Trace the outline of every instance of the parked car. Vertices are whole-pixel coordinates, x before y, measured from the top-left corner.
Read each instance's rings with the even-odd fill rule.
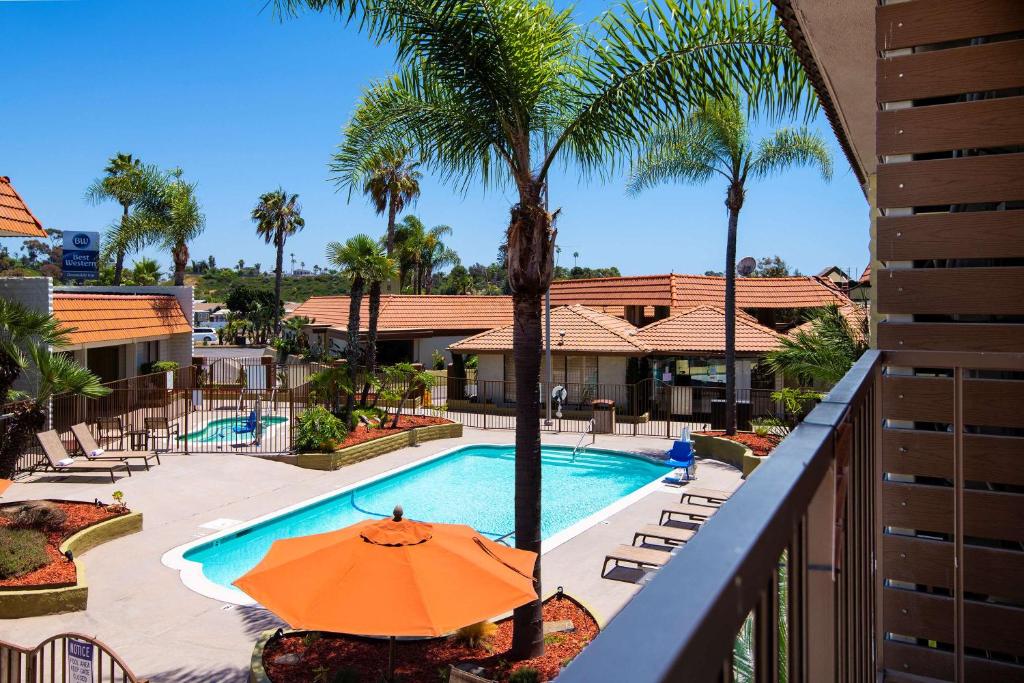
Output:
[[[217,332],[211,327],[195,327],[193,330],[193,342],[205,342],[212,343],[217,341]]]

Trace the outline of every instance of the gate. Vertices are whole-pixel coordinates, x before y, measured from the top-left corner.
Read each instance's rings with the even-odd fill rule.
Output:
[[[0,683],[144,683],[143,679],[138,678],[116,653],[99,640],[82,634],[70,632],[53,636],[30,650],[0,640]]]

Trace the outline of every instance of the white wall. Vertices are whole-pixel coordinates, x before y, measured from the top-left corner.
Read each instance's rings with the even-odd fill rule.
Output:
[[[441,352],[444,356],[446,365],[452,362],[451,354],[448,350],[448,346],[464,339],[467,335],[459,335],[457,336],[438,336],[414,339],[413,353],[415,361],[422,364],[429,369],[432,367],[432,355],[434,350]]]
[[[43,313],[52,313],[52,279],[48,277],[2,277],[0,281],[0,298],[11,301],[17,302],[32,311]],[[37,377],[31,371],[20,375],[13,385],[14,389],[31,393],[35,390],[37,383]]]
[[[504,380],[504,356],[501,354],[481,354],[478,356],[477,381],[500,381]]]

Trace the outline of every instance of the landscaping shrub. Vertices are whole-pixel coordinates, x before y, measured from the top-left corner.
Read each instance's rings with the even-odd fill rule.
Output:
[[[493,637],[497,630],[497,625],[491,622],[483,621],[460,628],[456,633],[456,639],[465,644],[467,647],[474,648],[478,647]]]
[[[0,527],[0,579],[6,579],[22,575],[44,566],[50,561],[46,551],[46,537],[42,532],[32,529],[21,529]]]
[[[36,501],[27,503],[16,512],[13,519],[13,526],[21,528],[48,531],[55,531],[61,529],[67,519],[67,513],[57,505],[47,501]]]
[[[333,452],[345,439],[348,434],[343,421],[321,406],[313,406],[303,411],[298,418],[298,433],[295,446],[301,451],[310,452]]]
[[[179,363],[172,361],[151,361],[140,365],[140,374],[149,374],[176,370],[180,367]]]
[[[540,675],[537,669],[529,667],[523,667],[513,672],[509,677],[509,683],[540,683]]]
[[[331,683],[359,683],[359,676],[357,671],[349,667],[342,667],[333,672],[330,679]]]

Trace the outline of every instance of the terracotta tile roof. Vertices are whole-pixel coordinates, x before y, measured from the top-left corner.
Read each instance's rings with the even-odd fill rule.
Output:
[[[53,315],[67,327],[74,328],[69,337],[70,344],[74,344],[127,340],[181,333],[191,333],[192,328],[185,316],[177,299],[168,295],[120,295],[55,292],[53,296]]]
[[[513,318],[511,296],[434,295],[382,295],[378,329],[381,333],[392,331],[483,331],[510,324]],[[334,296],[312,297],[292,311],[291,316],[305,316],[313,319],[315,324],[337,329],[347,329],[349,306],[349,296]],[[361,303],[360,320],[363,332],[367,329],[369,310],[369,296],[364,296]]]
[[[867,320],[867,312],[866,308],[853,302],[850,302],[839,307],[840,311],[846,319],[851,328],[859,338],[863,338],[864,327]],[[809,320],[789,330],[786,335],[792,336],[800,332],[809,332],[813,327],[813,321]]]
[[[719,307],[702,305],[681,312],[641,328],[637,336],[641,343],[658,353],[712,352],[723,353],[725,348],[725,311]],[[742,353],[759,353],[779,348],[782,335],[758,323],[756,319],[740,311],[736,321],[736,351]]]
[[[596,311],[581,305],[573,305],[551,309],[552,351],[560,353],[587,353],[645,355],[650,350],[639,342],[636,328],[620,318]],[[452,344],[449,348],[453,351],[462,353],[499,352],[512,351],[514,326],[510,325],[487,331]]]
[[[871,267],[872,266],[868,265],[858,280],[858,284],[870,284],[871,272]]]
[[[10,179],[5,176],[0,176],[0,237],[7,236],[34,237],[48,237],[40,222],[33,214],[10,183]]]
[[[634,305],[641,306],[669,306],[680,309],[687,309],[701,305],[724,306],[725,277],[669,274],[661,275],[555,281],[551,288],[552,305],[582,304],[591,308]],[[831,303],[846,303],[850,299],[826,278],[811,276],[792,276],[775,278],[736,278],[737,306],[744,309],[769,308],[799,308],[818,307]]]

